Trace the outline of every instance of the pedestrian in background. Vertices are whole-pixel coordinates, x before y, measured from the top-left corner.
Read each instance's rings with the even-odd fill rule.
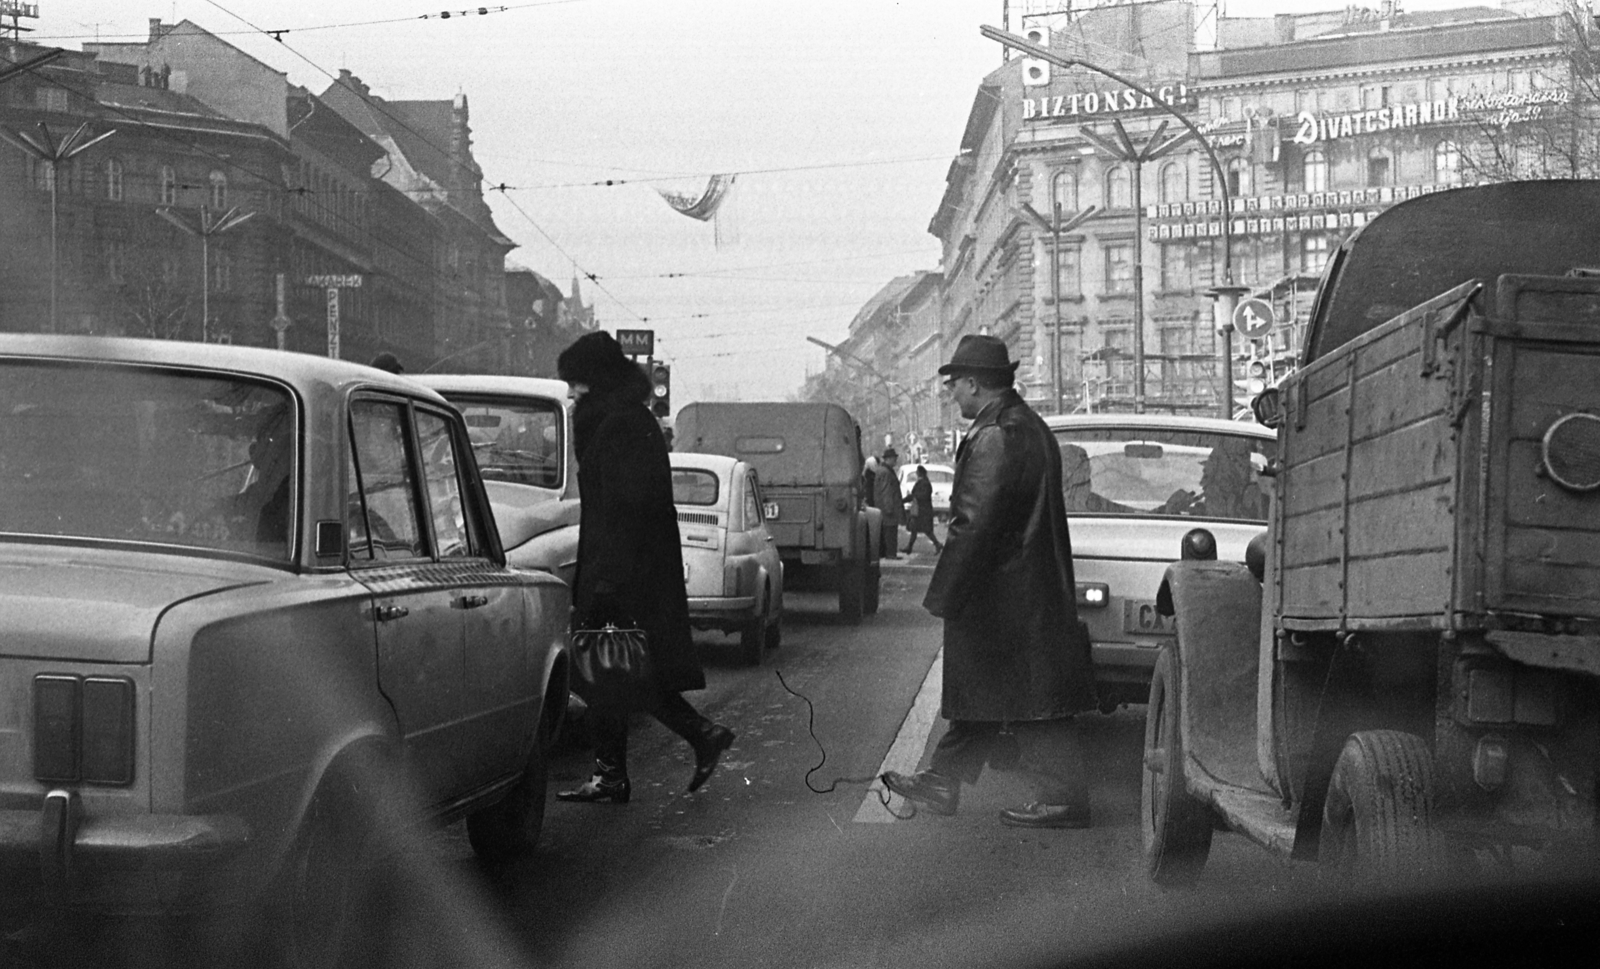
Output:
[[[895,465],[899,455],[892,446],[883,451],[879,463],[880,467],[875,476],[876,506],[882,512],[880,554],[883,558],[899,559],[898,533],[903,514],[903,498]]]
[[[943,547],[934,533],[934,515],[931,482],[925,467],[919,464],[915,469],[915,479],[908,499],[909,503],[908,525],[909,533],[907,546],[903,549],[904,554],[910,554],[919,535],[926,535],[934,546],[935,555],[941,553]]]
[[[394,374],[404,374],[404,368],[395,354],[388,351],[382,351],[375,355],[369,366]]]
[[[942,715],[949,727],[934,748],[929,769],[910,775],[887,771],[881,778],[888,789],[941,815],[956,814],[962,783],[976,783],[984,766],[1019,769],[1033,779],[1037,800],[999,812],[1002,823],[1020,827],[1081,828],[1090,825],[1088,771],[1073,715],[1097,706],[1087,633],[1078,623],[1070,541],[1063,498],[1060,453],[1050,429],[1013,389],[1015,369],[1003,342],[991,336],[966,335],[939,374],[962,415],[973,422],[957,452],[946,541],[923,604],[944,622]]]
[[[712,775],[720,757],[736,739],[733,731],[704,717],[682,696],[682,691],[702,689],[707,685],[691,636],[669,460],[661,428],[647,406],[652,384],[642,369],[628,359],[611,335],[600,330],[580,337],[557,357],[558,376],[569,384],[581,503],[578,555],[573,587],[573,617],[585,628],[638,626],[644,630],[656,681],[656,700],[647,712],[690,744],[696,760],[688,791],[695,791]],[[626,803],[632,793],[627,771],[628,712],[590,708],[597,753],[593,777],[576,789],[558,792],[558,800]]]

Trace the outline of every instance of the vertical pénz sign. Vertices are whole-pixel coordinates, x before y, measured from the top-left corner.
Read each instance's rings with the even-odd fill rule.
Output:
[[[306,284],[324,288],[326,292],[327,318],[327,354],[330,359],[340,359],[340,298],[339,293],[341,288],[361,288],[363,277],[359,274],[314,274],[306,277]]]
[[[654,352],[654,330],[624,330],[620,329],[616,331],[616,338],[624,354],[631,356],[652,356]]]

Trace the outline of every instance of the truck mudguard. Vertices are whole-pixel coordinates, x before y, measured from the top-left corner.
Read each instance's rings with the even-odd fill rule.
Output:
[[[1157,595],[1157,610],[1176,617],[1182,740],[1189,757],[1185,774],[1198,767],[1215,779],[1242,786],[1260,786],[1259,769],[1255,755],[1256,694],[1262,597],[1261,585],[1242,562],[1180,561],[1168,567]]]

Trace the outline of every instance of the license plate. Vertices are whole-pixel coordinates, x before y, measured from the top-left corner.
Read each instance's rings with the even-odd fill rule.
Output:
[[[1124,631],[1128,633],[1158,636],[1175,636],[1175,617],[1164,616],[1158,613],[1154,600],[1123,600]]]

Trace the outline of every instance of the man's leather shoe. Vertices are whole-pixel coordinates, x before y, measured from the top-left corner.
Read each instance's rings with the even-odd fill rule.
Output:
[[[688,792],[694,792],[708,780],[716,768],[721,754],[727,750],[734,741],[736,736],[734,732],[719,724],[713,724],[694,746],[696,761],[695,769],[688,787]]]
[[[1018,807],[1004,809],[999,813],[1002,823],[1010,826],[1034,828],[1087,828],[1091,826],[1090,811],[1088,805],[1062,805],[1031,802]]]
[[[957,812],[961,782],[930,771],[924,771],[910,775],[890,771],[880,775],[885,787],[893,793],[923,806],[932,813],[944,816],[953,816]]]
[[[613,779],[597,774],[576,789],[557,792],[556,797],[559,801],[591,803],[606,801],[621,804],[628,803],[631,793],[631,786],[628,778]]]

